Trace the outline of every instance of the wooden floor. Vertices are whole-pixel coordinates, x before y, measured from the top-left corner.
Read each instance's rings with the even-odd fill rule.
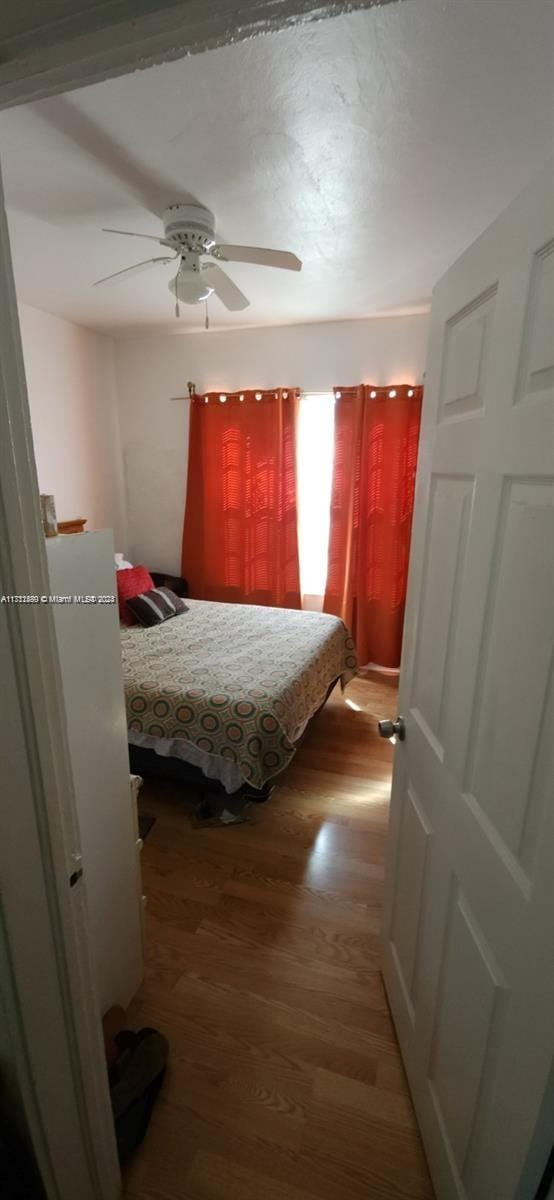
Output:
[[[378,942],[392,749],[376,736],[376,718],[395,713],[395,686],[375,675],[347,687],[348,705],[338,689],[313,723],[302,746],[269,803],[254,807],[248,825],[198,830],[189,824],[190,804],[175,784],[145,782],[141,808],[158,818],[143,851],[144,884],[148,900],[148,962],[146,979],[129,1015],[132,1026],[153,1025],[165,1033],[171,1046],[170,1067],[144,1144],[125,1175],[126,1200],[428,1200],[433,1195],[379,972]]]

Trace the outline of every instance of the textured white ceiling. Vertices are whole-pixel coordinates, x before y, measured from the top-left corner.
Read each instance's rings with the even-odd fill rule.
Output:
[[[250,266],[229,266],[229,273],[251,299],[251,308],[233,315],[211,301],[213,326],[296,323],[419,310],[426,305],[436,279],[542,165],[553,150],[554,74],[554,7],[549,0],[410,0],[260,37],[0,114],[0,147],[18,293],[28,303],[102,330],[165,326],[172,331],[202,324],[201,308],[184,308],[180,324],[174,321],[167,283],[175,268],[163,267],[109,289],[92,289],[94,279],[149,256],[149,243],[101,234],[102,224],[156,234],[161,227],[157,215],[171,202],[195,198],[215,211],[220,239],[295,250],[305,262],[301,275]]]

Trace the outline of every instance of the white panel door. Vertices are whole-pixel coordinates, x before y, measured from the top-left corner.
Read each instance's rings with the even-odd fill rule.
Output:
[[[548,1083],[554,1045],[554,172],[550,166],[454,265],[438,285],[433,298],[399,704],[407,732],[395,752],[384,928],[383,973],[439,1200],[514,1200]]]

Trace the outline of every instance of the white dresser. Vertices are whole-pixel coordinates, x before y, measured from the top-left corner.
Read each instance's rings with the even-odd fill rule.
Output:
[[[101,1014],[116,1003],[126,1008],[143,976],[142,912],[139,854],[130,783],[117,604],[55,604],[53,608],[67,714],[68,732],[91,934],[91,944]],[[111,530],[53,537],[46,542],[51,594],[76,596],[115,594],[114,544]]]

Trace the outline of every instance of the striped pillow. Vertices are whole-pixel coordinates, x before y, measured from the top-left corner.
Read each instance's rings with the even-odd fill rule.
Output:
[[[164,587],[157,587],[127,599],[128,606],[141,625],[146,626],[151,626],[161,623],[170,618],[189,610],[184,600],[168,588]]]

